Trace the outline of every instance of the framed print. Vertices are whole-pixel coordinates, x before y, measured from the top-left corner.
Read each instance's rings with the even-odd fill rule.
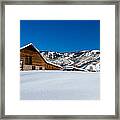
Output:
[[[104,119],[119,119],[119,98],[118,96],[119,72],[119,2],[118,1],[80,1],[30,1],[2,2],[1,5],[2,8],[1,17],[2,22],[1,27],[1,67],[1,118],[16,119],[55,119],[59,118],[66,119],[64,118],[73,119],[77,118],[80,119]]]

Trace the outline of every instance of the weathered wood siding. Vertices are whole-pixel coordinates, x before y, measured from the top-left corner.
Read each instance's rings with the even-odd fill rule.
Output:
[[[40,56],[42,55],[37,52],[39,51],[31,50],[25,48],[21,50],[20,51],[20,59],[23,63],[23,70],[27,70],[28,67],[28,71],[30,67],[31,69],[33,68],[29,66],[34,66],[36,70],[37,69],[38,70],[39,69],[54,70],[58,70],[62,68],[59,67],[46,62],[42,56]],[[26,65],[25,60],[27,57],[31,57],[32,59],[32,63],[28,65]]]
[[[23,63],[24,66],[25,62],[25,58],[31,56],[32,58],[32,65],[40,65],[44,66],[45,65],[45,61],[42,59],[42,55],[41,57],[40,54],[37,52],[29,50],[24,49],[22,50],[21,50],[20,54],[20,58],[24,60]]]

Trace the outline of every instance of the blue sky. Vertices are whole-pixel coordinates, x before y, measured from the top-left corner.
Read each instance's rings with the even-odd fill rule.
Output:
[[[20,23],[20,47],[21,47],[27,44],[32,43],[36,46],[39,50],[64,52],[70,52],[83,50],[87,50],[100,49],[100,21],[98,20],[21,20]]]

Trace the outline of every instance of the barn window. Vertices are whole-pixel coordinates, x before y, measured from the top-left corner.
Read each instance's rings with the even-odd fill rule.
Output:
[[[25,59],[25,64],[28,65],[32,65],[32,57],[31,56],[27,56]]]
[[[30,55],[29,60],[29,65],[32,65],[32,57]]]

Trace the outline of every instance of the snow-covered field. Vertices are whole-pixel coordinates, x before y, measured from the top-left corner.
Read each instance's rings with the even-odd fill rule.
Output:
[[[95,100],[100,98],[100,73],[98,72],[89,72],[71,71],[21,71],[20,74],[20,83],[21,81],[20,88],[20,94],[21,100]]]

